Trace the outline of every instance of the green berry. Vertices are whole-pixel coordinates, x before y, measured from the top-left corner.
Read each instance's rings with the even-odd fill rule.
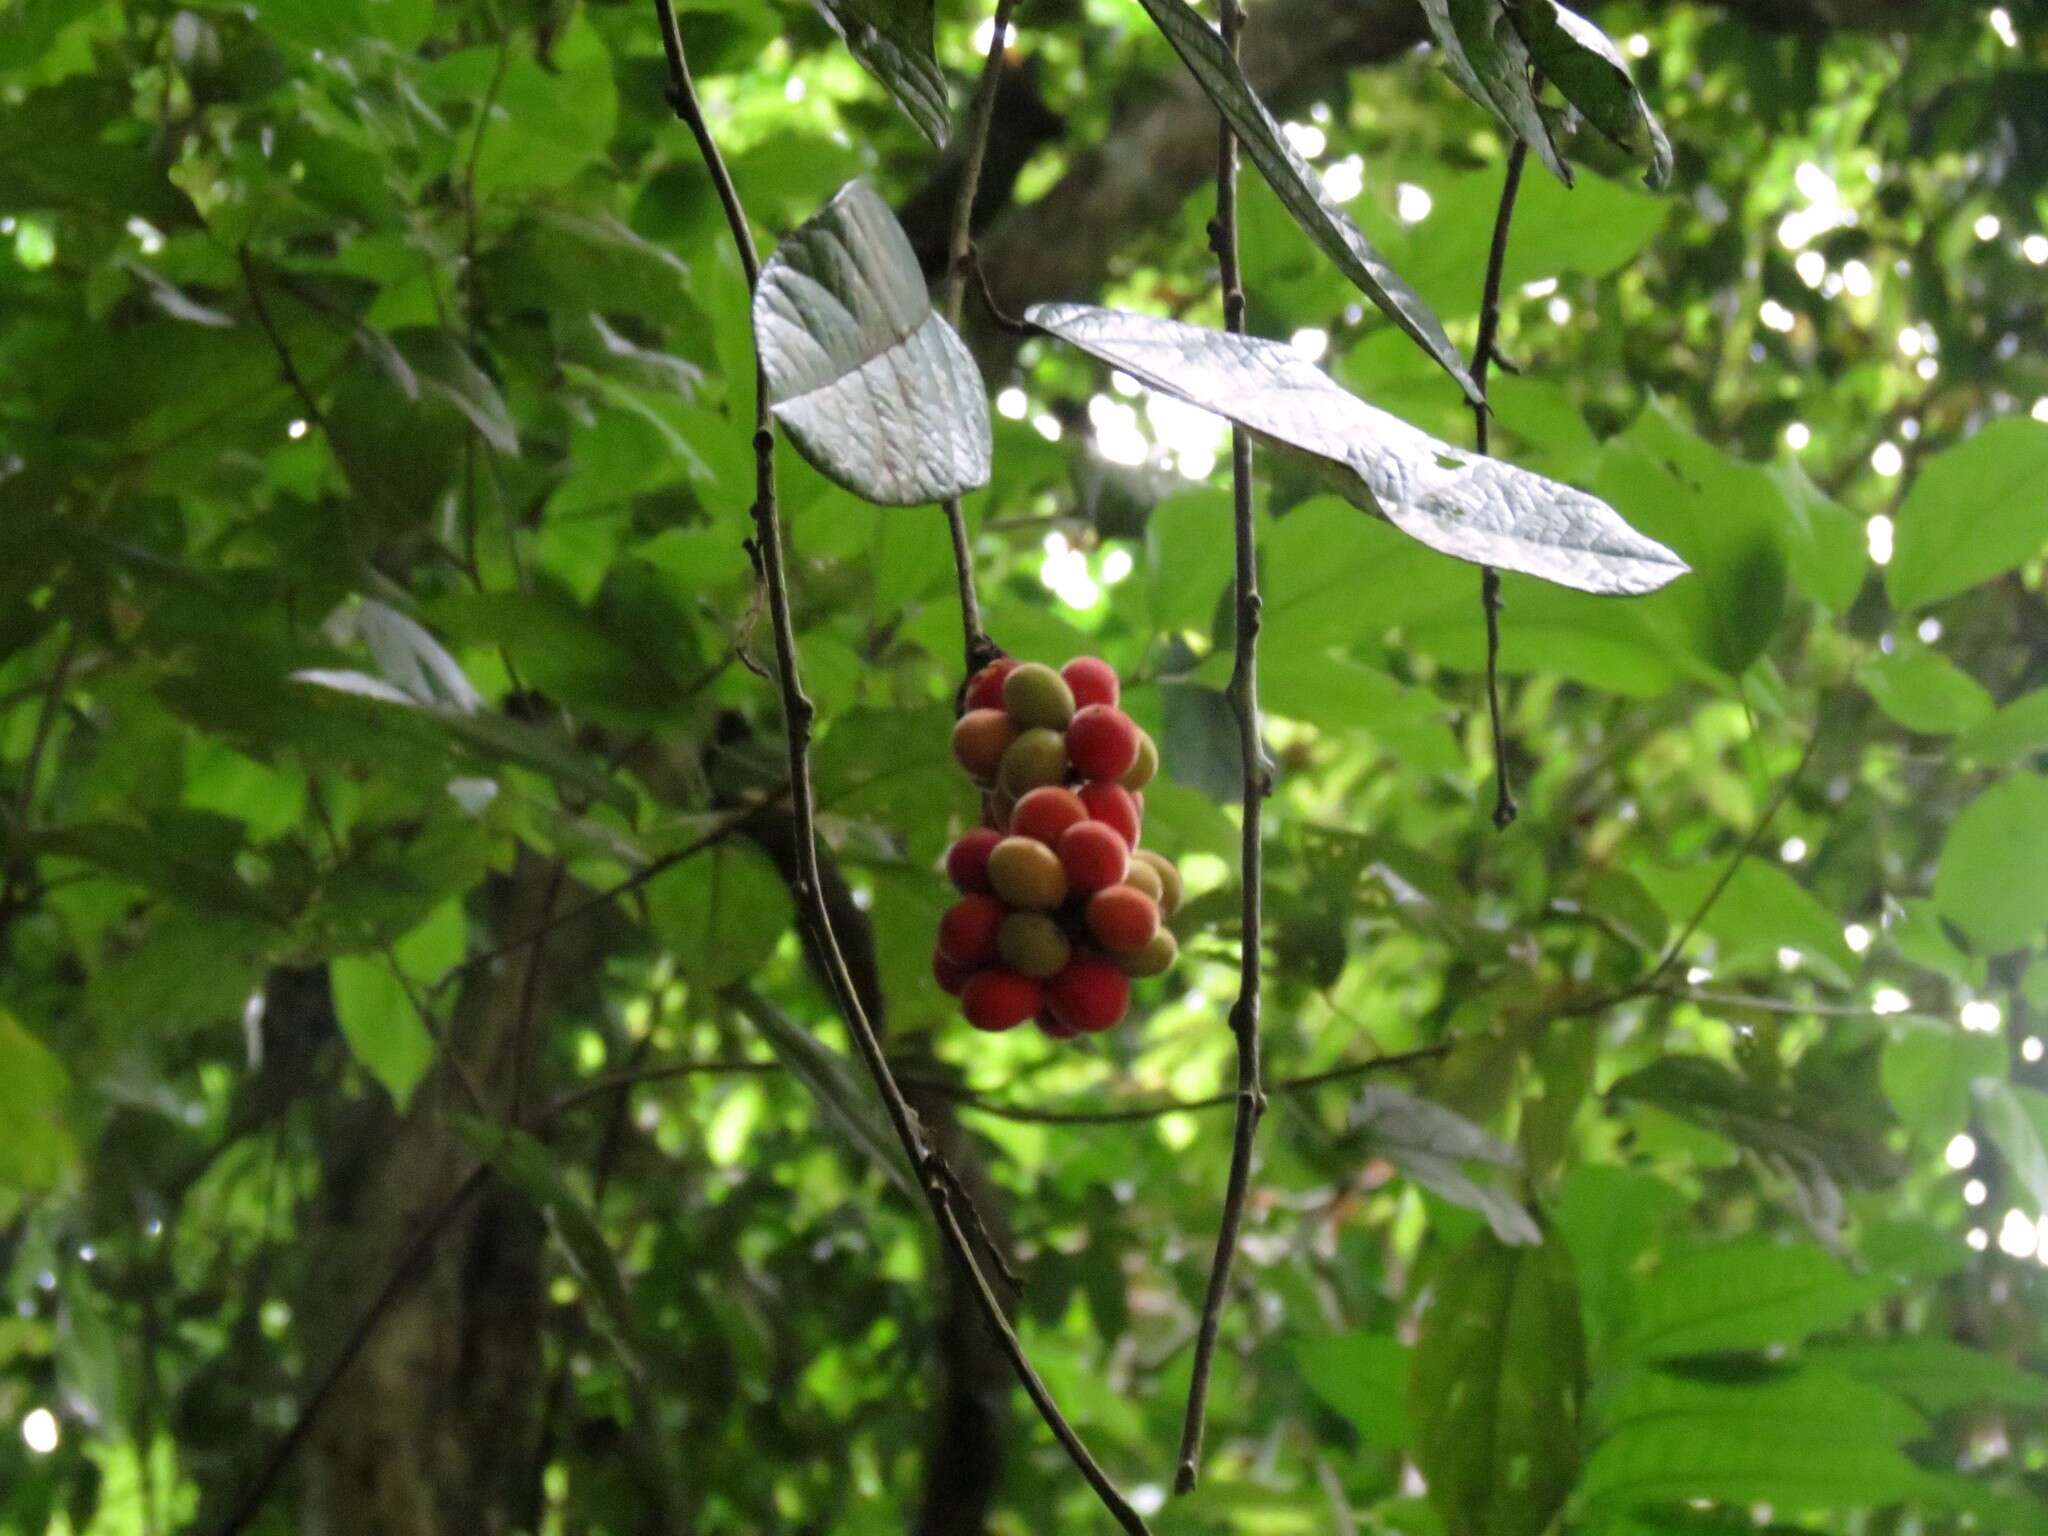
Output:
[[[1161,926],[1146,945],[1133,952],[1111,955],[1111,961],[1127,976],[1143,979],[1163,975],[1177,960],[1177,942],[1171,930]]]
[[[1033,728],[1021,733],[1003,754],[998,783],[1013,799],[1020,798],[1032,789],[1061,783],[1066,775],[1067,765],[1064,738],[1059,731],[1049,728]]]
[[[1038,663],[1023,663],[1010,672],[1003,682],[1004,708],[1021,729],[1044,728],[1063,732],[1075,713],[1074,694],[1064,678],[1051,667]]]
[[[989,854],[988,879],[997,896],[1010,908],[1047,913],[1057,908],[1067,895],[1067,880],[1058,855],[1033,838],[1013,836],[1004,838]]]
[[[1002,921],[997,940],[998,952],[1005,963],[1022,975],[1046,980],[1063,969],[1071,956],[1072,944],[1054,920],[1039,911],[1012,912]]]

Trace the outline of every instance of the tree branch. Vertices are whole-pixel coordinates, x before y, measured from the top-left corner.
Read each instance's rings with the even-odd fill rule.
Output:
[[[810,928],[842,1017],[921,1184],[944,1243],[969,1280],[981,1311],[1038,1411],[1105,1507],[1130,1536],[1149,1536],[1146,1523],[1094,1459],[1031,1364],[979,1262],[954,1202],[952,1185],[895,1080],[851,980],[821,893],[808,754],[814,709],[802,688],[776,498],[773,427],[765,374],[757,352],[754,445],[756,465],[755,552],[768,595],[784,721],[798,871],[793,890],[800,917]],[[670,74],[669,101],[678,118],[690,129],[719,197],[751,291],[759,284],[760,264],[743,208],[695,93],[672,0],[654,0]]]
[[[1512,218],[1528,152],[1527,142],[1517,138],[1510,151],[1491,240],[1471,371],[1480,399],[1473,406],[1476,446],[1481,454],[1489,452],[1489,409],[1486,398],[1489,368],[1495,359],[1500,313],[1500,297]],[[1498,664],[1500,641],[1501,582],[1499,572],[1489,565],[1482,570],[1482,604],[1486,628],[1485,677],[1495,764],[1496,799],[1492,817],[1497,828],[1504,831],[1515,820],[1518,808],[1511,792],[1502,717]]]
[[[1213,1358],[1248,1194],[1256,1129],[1265,1109],[1260,1056],[1262,932],[1262,805],[1271,788],[1271,771],[1261,744],[1258,714],[1257,645],[1262,618],[1257,579],[1251,440],[1244,428],[1233,424],[1231,434],[1235,568],[1235,657],[1226,692],[1238,721],[1241,764],[1241,910],[1239,994],[1228,1018],[1237,1049],[1236,1115],[1223,1206],[1199,1327],[1174,1483],[1176,1493],[1189,1493],[1197,1484]],[[1244,334],[1246,302],[1239,263],[1237,211],[1238,145],[1227,120],[1219,124],[1216,161],[1216,214],[1209,233],[1217,257],[1226,331]],[[1221,34],[1225,47],[1236,57],[1245,17],[1239,0],[1221,0]]]

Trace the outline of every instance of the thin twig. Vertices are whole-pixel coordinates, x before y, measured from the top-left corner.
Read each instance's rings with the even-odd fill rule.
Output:
[[[1018,0],[997,0],[990,45],[970,108],[963,142],[964,160],[948,231],[946,264],[939,285],[941,311],[949,325],[959,327],[972,214],[987,146],[1002,72],[1010,16]],[[941,503],[949,531],[955,565],[963,632],[965,669],[969,677],[1002,654],[985,630],[977,596],[970,545],[961,500],[955,496]]]
[[[1480,399],[1473,404],[1476,446],[1481,454],[1489,453],[1489,409],[1486,403],[1488,370],[1500,358],[1497,346],[1501,290],[1513,212],[1528,153],[1527,143],[1517,138],[1510,152],[1490,246],[1471,372]],[[1482,568],[1482,601],[1487,639],[1485,676],[1495,762],[1496,798],[1492,820],[1501,831],[1514,822],[1518,808],[1511,792],[1499,686],[1500,613],[1502,608],[1499,572],[1490,566]]]
[[[1198,1480],[1212,1365],[1247,1200],[1256,1130],[1267,1105],[1261,1081],[1260,1036],[1263,898],[1262,806],[1271,789],[1271,769],[1263,750],[1258,719],[1257,644],[1263,615],[1257,580],[1251,438],[1244,428],[1233,424],[1231,435],[1235,569],[1235,658],[1226,691],[1237,719],[1241,762],[1241,910],[1239,994],[1228,1016],[1237,1051],[1234,1133],[1221,1216],[1199,1325],[1174,1482],[1175,1493],[1191,1493]],[[1246,306],[1238,250],[1238,145],[1227,120],[1219,126],[1215,216],[1209,232],[1217,259],[1226,331],[1244,334]],[[1237,54],[1245,16],[1238,0],[1221,0],[1221,37],[1231,55]]]
[[[921,1185],[944,1243],[967,1277],[983,1316],[1037,1410],[1108,1511],[1130,1536],[1149,1536],[1146,1523],[1095,1460],[1032,1365],[976,1255],[956,1205],[953,1189],[890,1069],[841,953],[820,879],[809,755],[814,708],[802,687],[776,497],[773,430],[765,372],[756,353],[754,445],[757,493],[752,510],[756,556],[768,593],[787,749],[797,868],[791,889],[801,918],[807,925],[842,1017]],[[761,267],[745,212],[696,95],[672,0],[654,0],[670,75],[668,99],[677,116],[691,131],[718,195],[751,292],[758,286]]]

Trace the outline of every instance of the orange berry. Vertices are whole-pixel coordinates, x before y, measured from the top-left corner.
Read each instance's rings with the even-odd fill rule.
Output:
[[[1173,861],[1151,850],[1140,850],[1133,855],[1133,861],[1150,865],[1159,877],[1162,887],[1160,905],[1163,915],[1170,918],[1178,911],[1184,898],[1184,887],[1181,875]]]
[[[957,763],[975,782],[987,784],[995,780],[1005,754],[1018,735],[1018,727],[1002,710],[972,710],[960,717],[952,733],[952,752]]]
[[[1172,930],[1162,926],[1142,949],[1133,952],[1112,956],[1113,963],[1126,975],[1135,978],[1149,978],[1161,975],[1171,968],[1177,958],[1178,946]]]
[[[1115,706],[1119,698],[1119,682],[1115,669],[1099,658],[1079,657],[1068,662],[1061,670],[1061,675],[1068,685],[1079,709],[1095,704]]]
[[[1090,818],[1082,797],[1061,786],[1042,786],[1028,792],[1019,799],[1010,819],[1009,829],[1013,835],[1032,837],[1052,847],[1058,847],[1060,835],[1069,827]]]
[[[1130,862],[1122,882],[1144,893],[1156,903],[1160,902],[1164,896],[1163,884],[1157,870],[1149,863],[1133,858]]]
[[[1117,776],[1120,784],[1135,794],[1151,782],[1158,770],[1159,758],[1156,743],[1142,728],[1138,728],[1137,757],[1128,770]]]
[[[1104,822],[1081,821],[1065,830],[1060,840],[1058,857],[1065,874],[1066,888],[1076,893],[1087,894],[1120,884],[1127,870],[1130,856],[1121,836]]]
[[[1134,953],[1148,945],[1158,931],[1160,922],[1159,908],[1145,893],[1128,885],[1115,885],[1097,892],[1090,898],[1085,912],[1088,929],[1105,948],[1115,954]]]

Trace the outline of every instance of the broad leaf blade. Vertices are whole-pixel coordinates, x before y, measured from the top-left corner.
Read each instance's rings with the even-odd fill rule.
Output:
[[[1497,1241],[1505,1247],[1539,1244],[1541,1232],[1513,1191],[1471,1176],[1462,1165],[1473,1162],[1515,1172],[1522,1166],[1518,1151],[1471,1121],[1441,1105],[1389,1087],[1373,1085],[1362,1095],[1356,1115],[1372,1151],[1396,1164],[1406,1176],[1447,1201],[1485,1216]]]
[[[781,243],[763,271],[753,304],[754,331],[772,410],[804,457],[829,479],[873,503],[915,506],[956,496],[988,483],[992,442],[985,388],[977,366],[958,335],[933,309],[912,247],[890,210],[868,182],[856,180]]]
[[[1431,356],[1476,404],[1484,399],[1455,346],[1449,340],[1438,318],[1370,243],[1324,188],[1320,177],[1295,151],[1214,29],[1183,0],[1139,0],[1228,123],[1245,152],[1305,233],[1353,283]]]
[[[1162,392],[1226,417],[1274,445],[1320,459],[1346,500],[1385,518],[1416,541],[1455,558],[1527,574],[1598,595],[1632,595],[1656,590],[1688,570],[1677,554],[1630,528],[1609,506],[1591,495],[1506,463],[1449,445],[1343,391],[1290,346],[1263,339],[1225,334],[1167,319],[1075,304],[1035,306],[1026,317],[1035,325]]]
[[[1818,1246],[1754,1239],[1716,1245],[1668,1260],[1637,1287],[1633,1329],[1618,1351],[1628,1359],[1643,1361],[1751,1350],[1796,1343],[1811,1334],[1840,1327],[1858,1313],[1893,1293],[1895,1281],[1884,1275],[1854,1275]]]
[[[1908,610],[1960,593],[2039,554],[2048,536],[2048,424],[2014,415],[1990,423],[1974,436],[1931,457],[1921,469],[1898,512],[1895,550],[1884,576],[1894,605]]]
[[[946,83],[934,56],[932,0],[814,0],[817,10],[846,43],[854,58],[889,94],[934,147],[944,149],[949,139],[950,121]]]
[[[1670,144],[1636,86],[1619,51],[1597,26],[1553,0],[1507,0],[1509,13],[1537,67],[1596,129],[1616,144],[1647,161],[1646,184],[1660,190],[1669,184],[1673,164]]]
[[[2022,774],[1987,788],[1952,822],[1936,871],[1932,893],[1939,909],[1981,953],[2000,953],[2032,945],[2048,925],[2048,776]]]
[[[1437,1281],[1435,1297],[1423,1318],[1410,1380],[1409,1414],[1416,1457],[1450,1536],[1536,1536],[1546,1530],[1571,1489],[1580,1456],[1579,1425],[1586,1384],[1585,1344],[1578,1292],[1570,1255],[1562,1242],[1511,1248],[1483,1230],[1451,1259]]]
[[[1509,20],[1501,0],[1422,0],[1422,8],[1455,83],[1478,103],[1489,110],[1514,137],[1529,145],[1552,173],[1568,187],[1574,179],[1552,140],[1531,85],[1529,48]]]

